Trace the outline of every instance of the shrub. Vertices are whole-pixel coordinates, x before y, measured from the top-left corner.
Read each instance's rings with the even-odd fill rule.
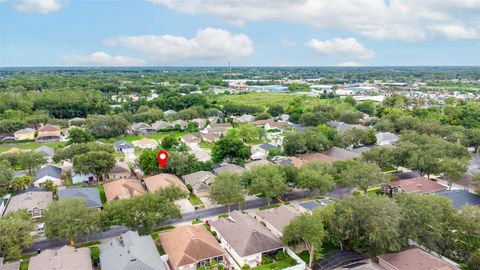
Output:
[[[262,257],[262,264],[269,264],[273,262],[272,260],[273,259],[267,256],[263,256],[265,257]]]
[[[358,196],[362,193],[360,191],[356,190],[354,191],[353,191],[352,195],[354,196]]]
[[[288,258],[287,254],[284,253],[286,252],[280,251],[276,253],[274,257],[276,261],[279,261],[284,260]]]
[[[250,266],[248,264],[244,264],[242,267],[242,269],[250,269]]]
[[[186,186],[190,193],[194,192],[193,191],[193,188],[191,184],[187,184]]]
[[[95,265],[99,265],[98,264],[100,260],[99,258],[100,252],[99,247],[97,246],[92,246],[91,248],[90,246],[91,258]]]

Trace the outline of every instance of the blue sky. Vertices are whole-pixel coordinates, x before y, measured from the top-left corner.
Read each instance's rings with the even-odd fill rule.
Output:
[[[348,65],[379,66],[412,65],[480,65],[480,0],[419,0],[349,0],[333,2],[329,0],[154,0],[147,1],[133,0],[88,1],[69,0],[0,0],[0,66],[157,66],[162,65],[185,66],[208,66],[232,64],[238,66],[325,66]]]

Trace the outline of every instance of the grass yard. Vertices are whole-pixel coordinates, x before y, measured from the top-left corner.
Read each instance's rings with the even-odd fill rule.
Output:
[[[178,138],[179,138],[187,134],[188,134],[188,132],[180,131],[176,131],[172,132],[166,132],[151,134],[145,135],[131,136],[119,137],[111,139],[108,140],[114,142],[120,140],[122,140],[130,142],[143,139],[143,138],[147,138],[157,140],[161,139],[169,135],[174,135]]]
[[[217,217],[219,218],[228,218],[229,216],[229,214],[225,213],[226,214],[222,214]]]
[[[202,140],[199,145],[201,147],[199,148],[207,149],[211,149],[213,145],[213,144],[206,142]]]
[[[190,192],[188,199],[190,203],[194,206],[204,205],[203,204],[203,203],[195,194],[191,193]]]
[[[41,143],[37,143],[31,142],[33,143],[28,143],[13,145],[0,145],[0,152],[4,152],[9,150],[13,148],[17,148],[23,150],[33,150],[38,148],[43,145],[48,146],[54,148],[65,145],[65,142]]]
[[[296,265],[296,261],[292,258],[288,256],[286,259],[278,261],[273,262],[269,264],[261,265],[250,269],[261,270],[278,270],[283,269]]]
[[[272,204],[269,206],[263,206],[258,209],[261,210],[265,210],[273,208],[277,208],[281,206],[281,204]]]
[[[324,256],[325,255],[331,252],[335,251],[339,249],[339,247],[329,242],[327,243],[325,243],[322,248],[323,248],[322,252]],[[310,257],[310,253],[306,250],[296,254],[302,259],[302,260],[308,264],[309,262]]]
[[[163,231],[171,230],[175,228],[174,226],[170,225],[165,225],[167,226],[163,226],[158,228],[155,228],[151,231],[155,233]]]
[[[204,222],[201,220],[193,220],[192,223],[192,225],[198,224],[202,224]]]
[[[90,241],[92,242],[87,242],[75,245],[77,249],[78,248],[87,247],[98,245],[102,242],[98,241]]]
[[[99,193],[102,204],[105,204],[107,202],[105,193],[104,188],[104,186],[102,185],[97,186],[99,187],[91,187],[94,188],[98,188]]]

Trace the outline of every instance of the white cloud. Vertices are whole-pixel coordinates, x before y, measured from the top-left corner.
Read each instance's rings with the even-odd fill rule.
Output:
[[[312,39],[304,44],[309,47],[318,53],[331,56],[344,57],[358,59],[368,59],[373,58],[375,54],[372,50],[366,48],[354,38],[347,38],[345,39],[339,38],[329,40],[321,41],[316,39]]]
[[[104,52],[95,52],[89,55],[75,55],[65,56],[62,60],[66,63],[71,65],[86,66],[140,66],[145,65],[145,60],[126,56],[119,55],[115,56],[112,56]]]
[[[283,39],[281,42],[282,46],[290,48],[296,47],[297,45],[298,44],[294,41],[286,39]]]
[[[198,30],[195,37],[190,39],[181,36],[163,35],[118,36],[104,41],[105,44],[111,46],[122,46],[132,50],[140,51],[149,57],[157,61],[168,61],[181,59],[188,60],[194,59],[207,60],[223,59],[240,58],[248,56],[253,53],[253,43],[247,35],[241,34],[234,35],[227,31],[221,29],[209,28]]]
[[[360,64],[353,61],[347,61],[345,62],[344,62],[337,64],[337,66],[342,67],[354,67],[361,66]]]
[[[59,0],[21,0],[16,4],[14,5],[15,9],[21,12],[30,13],[36,13],[47,14],[53,12],[59,11],[61,9],[62,5]]]
[[[443,1],[433,0],[346,0],[342,1],[322,0],[244,0],[240,1],[224,0],[149,0],[155,5],[161,5],[173,10],[189,14],[213,14],[219,16],[227,21],[240,22],[277,20],[309,25],[321,28],[330,28],[350,30],[371,38],[386,39],[398,39],[413,42],[422,40],[434,35],[431,28],[432,25],[458,23],[462,25],[474,25],[478,32],[478,15],[480,8],[479,0],[447,0]]]
[[[476,28],[455,24],[447,24],[443,25],[436,25],[431,27],[431,29],[438,33],[441,36],[445,37],[445,38],[454,40],[457,39],[477,39],[479,36],[479,30],[475,29]]]

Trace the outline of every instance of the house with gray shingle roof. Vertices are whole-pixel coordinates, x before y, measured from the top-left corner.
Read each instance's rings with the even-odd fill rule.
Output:
[[[133,153],[134,149],[134,145],[131,143],[126,141],[120,140],[122,141],[118,141],[113,144],[114,146],[115,151],[119,152],[128,153]]]
[[[255,267],[262,262],[262,255],[284,249],[283,248],[283,244],[277,237],[258,221],[251,216],[238,211],[234,211],[230,213],[229,218],[222,218],[216,221],[212,222],[211,226],[212,230],[216,232],[221,245],[231,256],[235,261],[238,266],[248,265],[251,267]]]
[[[379,132],[375,134],[377,140],[377,144],[380,145],[392,145],[396,144],[399,140],[399,137],[396,135],[390,132]]]
[[[84,200],[87,207],[90,208],[100,208],[102,207],[102,203],[100,198],[98,189],[96,188],[67,188],[63,189],[59,189],[59,199],[60,200],[68,198],[80,198]]]
[[[39,190],[30,190],[21,192],[11,197],[7,205],[5,210],[4,215],[24,209],[31,213],[33,218],[40,218],[42,215],[42,210],[46,209],[53,200],[53,193],[49,191]]]
[[[50,147],[43,145],[38,148],[34,150],[34,152],[42,154],[47,160],[51,161],[54,155],[55,149]]]
[[[332,148],[325,152],[323,153],[328,156],[329,156],[338,160],[350,160],[362,156],[359,154],[342,148],[336,147],[332,147]]]
[[[208,196],[209,192],[209,184],[212,183],[215,178],[214,174],[208,171],[200,171],[189,174],[181,176],[183,180],[186,185],[190,185],[192,188],[194,193],[198,196]]]
[[[219,174],[225,172],[232,172],[240,174],[243,174],[246,170],[246,169],[238,165],[229,163],[223,163],[213,168],[214,173],[218,175]]]
[[[62,168],[56,166],[50,165],[46,165],[37,171],[35,177],[34,182],[34,186],[37,187],[41,187],[47,180],[51,180],[55,185],[56,186],[61,186],[61,182]]]
[[[283,230],[291,221],[299,216],[298,210],[291,206],[283,205],[277,208],[273,208],[262,210],[259,209],[255,211],[254,217],[258,220],[264,223],[267,228],[276,236],[280,238],[283,236]]]
[[[451,191],[447,191],[439,193],[438,194],[438,195],[446,197],[452,201],[452,205],[456,208],[460,208],[465,205],[480,205],[480,196],[476,194],[472,193],[471,193],[467,190],[449,190]]]
[[[102,270],[129,270],[133,269],[138,270],[167,270],[169,269],[164,261],[158,252],[151,235],[141,236],[136,231],[128,231],[120,236],[119,238],[115,238],[100,246],[100,264]]]

